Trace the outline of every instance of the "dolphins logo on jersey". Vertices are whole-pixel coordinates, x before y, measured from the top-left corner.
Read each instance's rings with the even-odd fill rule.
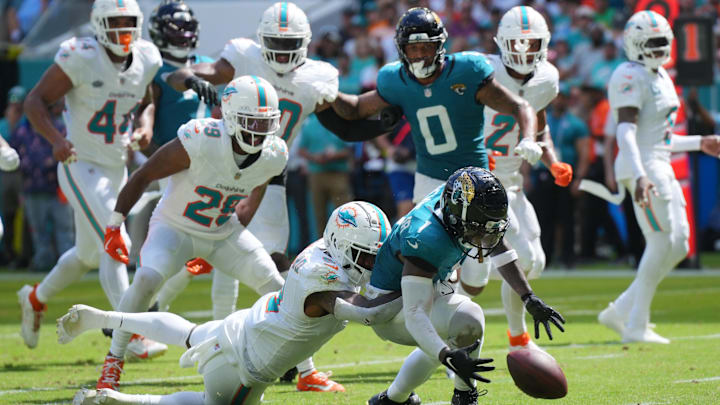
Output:
[[[349,226],[358,227],[358,225],[356,217],[357,213],[355,211],[353,207],[349,207],[343,210],[338,213],[337,220],[337,225],[342,228],[345,228]]]
[[[328,271],[328,272],[322,275],[321,276],[322,279],[329,284],[333,283],[337,281],[338,281],[339,277],[334,271]]]
[[[233,86],[227,86],[224,90],[222,100],[227,102],[229,99],[230,95],[237,93],[238,93],[238,90]]]
[[[457,178],[453,185],[453,190],[451,198],[453,203],[457,203],[462,202],[464,206],[469,206],[475,195],[475,189],[471,178],[467,173],[463,173],[460,177]]]

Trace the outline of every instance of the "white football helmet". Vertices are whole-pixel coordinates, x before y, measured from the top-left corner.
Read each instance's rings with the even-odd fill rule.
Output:
[[[278,107],[278,96],[273,86],[267,80],[254,76],[245,75],[234,79],[228,83],[223,91],[221,105],[223,121],[226,130],[229,135],[234,136],[239,145],[245,152],[253,154],[262,150],[264,140],[266,136],[275,134],[279,128],[281,112]]]
[[[304,62],[307,55],[307,49],[311,39],[311,31],[308,19],[304,12],[292,2],[278,2],[269,7],[263,14],[257,33],[262,55],[266,63],[279,74],[288,73]],[[279,62],[279,57],[287,58],[287,61]]]
[[[136,0],[95,0],[92,6],[90,20],[95,35],[98,42],[116,55],[121,56],[125,56],[130,53],[134,42],[141,37],[141,30],[143,19],[142,13]],[[111,28],[109,20],[114,17],[135,17],[135,27]],[[117,39],[117,43],[112,40],[111,36]]]
[[[375,256],[390,232],[391,228],[390,222],[382,210],[371,203],[360,201],[353,201],[336,208],[331,215],[325,228],[323,238],[327,251],[340,265],[354,284],[360,287],[369,281],[372,269],[365,268],[357,262],[363,252]]]
[[[671,47],[674,37],[672,29],[666,19],[661,15],[653,11],[648,10],[635,13],[626,23],[623,35],[624,47],[625,52],[629,60],[642,64],[649,70],[655,70],[666,63],[670,60]],[[657,52],[661,52],[659,56],[654,55]]]
[[[512,8],[504,14],[499,23],[497,35],[494,39],[500,49],[502,58],[503,64],[517,72],[526,75],[532,73],[537,65],[547,57],[547,48],[550,41],[551,35],[544,17],[532,7],[524,6],[517,6]],[[538,51],[529,51],[531,39],[540,39],[540,47]],[[528,57],[533,58],[528,63]]]

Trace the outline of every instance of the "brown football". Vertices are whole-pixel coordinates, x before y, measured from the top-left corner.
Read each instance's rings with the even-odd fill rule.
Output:
[[[528,395],[535,398],[550,399],[555,399],[564,397],[568,393],[567,381],[565,375],[555,359],[550,355],[540,350],[528,349],[523,349],[511,352],[507,356],[507,361],[508,369],[517,387]]]

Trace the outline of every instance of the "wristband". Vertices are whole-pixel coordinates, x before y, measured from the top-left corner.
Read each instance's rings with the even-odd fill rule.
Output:
[[[118,212],[114,211],[111,215],[107,225],[109,227],[120,227],[123,223],[125,219],[124,215]]]
[[[518,259],[517,252],[513,249],[509,250],[504,252],[500,254],[494,256],[493,255],[491,259],[496,268],[499,268],[514,261]]]

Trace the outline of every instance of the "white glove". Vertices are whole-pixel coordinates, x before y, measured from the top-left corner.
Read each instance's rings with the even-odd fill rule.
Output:
[[[514,152],[532,165],[536,164],[540,159],[543,153],[541,146],[537,143],[533,141],[528,138],[523,138],[518,145],[514,148]]]
[[[134,151],[139,151],[140,147],[139,142],[142,137],[140,133],[133,132],[130,136],[130,140],[129,147]]]
[[[0,170],[7,171],[12,171],[18,168],[20,163],[20,160],[16,150],[9,146],[0,148]]]
[[[320,96],[322,100],[328,103],[334,102],[337,97],[338,93],[338,89],[337,85],[333,85],[332,83],[324,82],[314,82],[313,86]]]

